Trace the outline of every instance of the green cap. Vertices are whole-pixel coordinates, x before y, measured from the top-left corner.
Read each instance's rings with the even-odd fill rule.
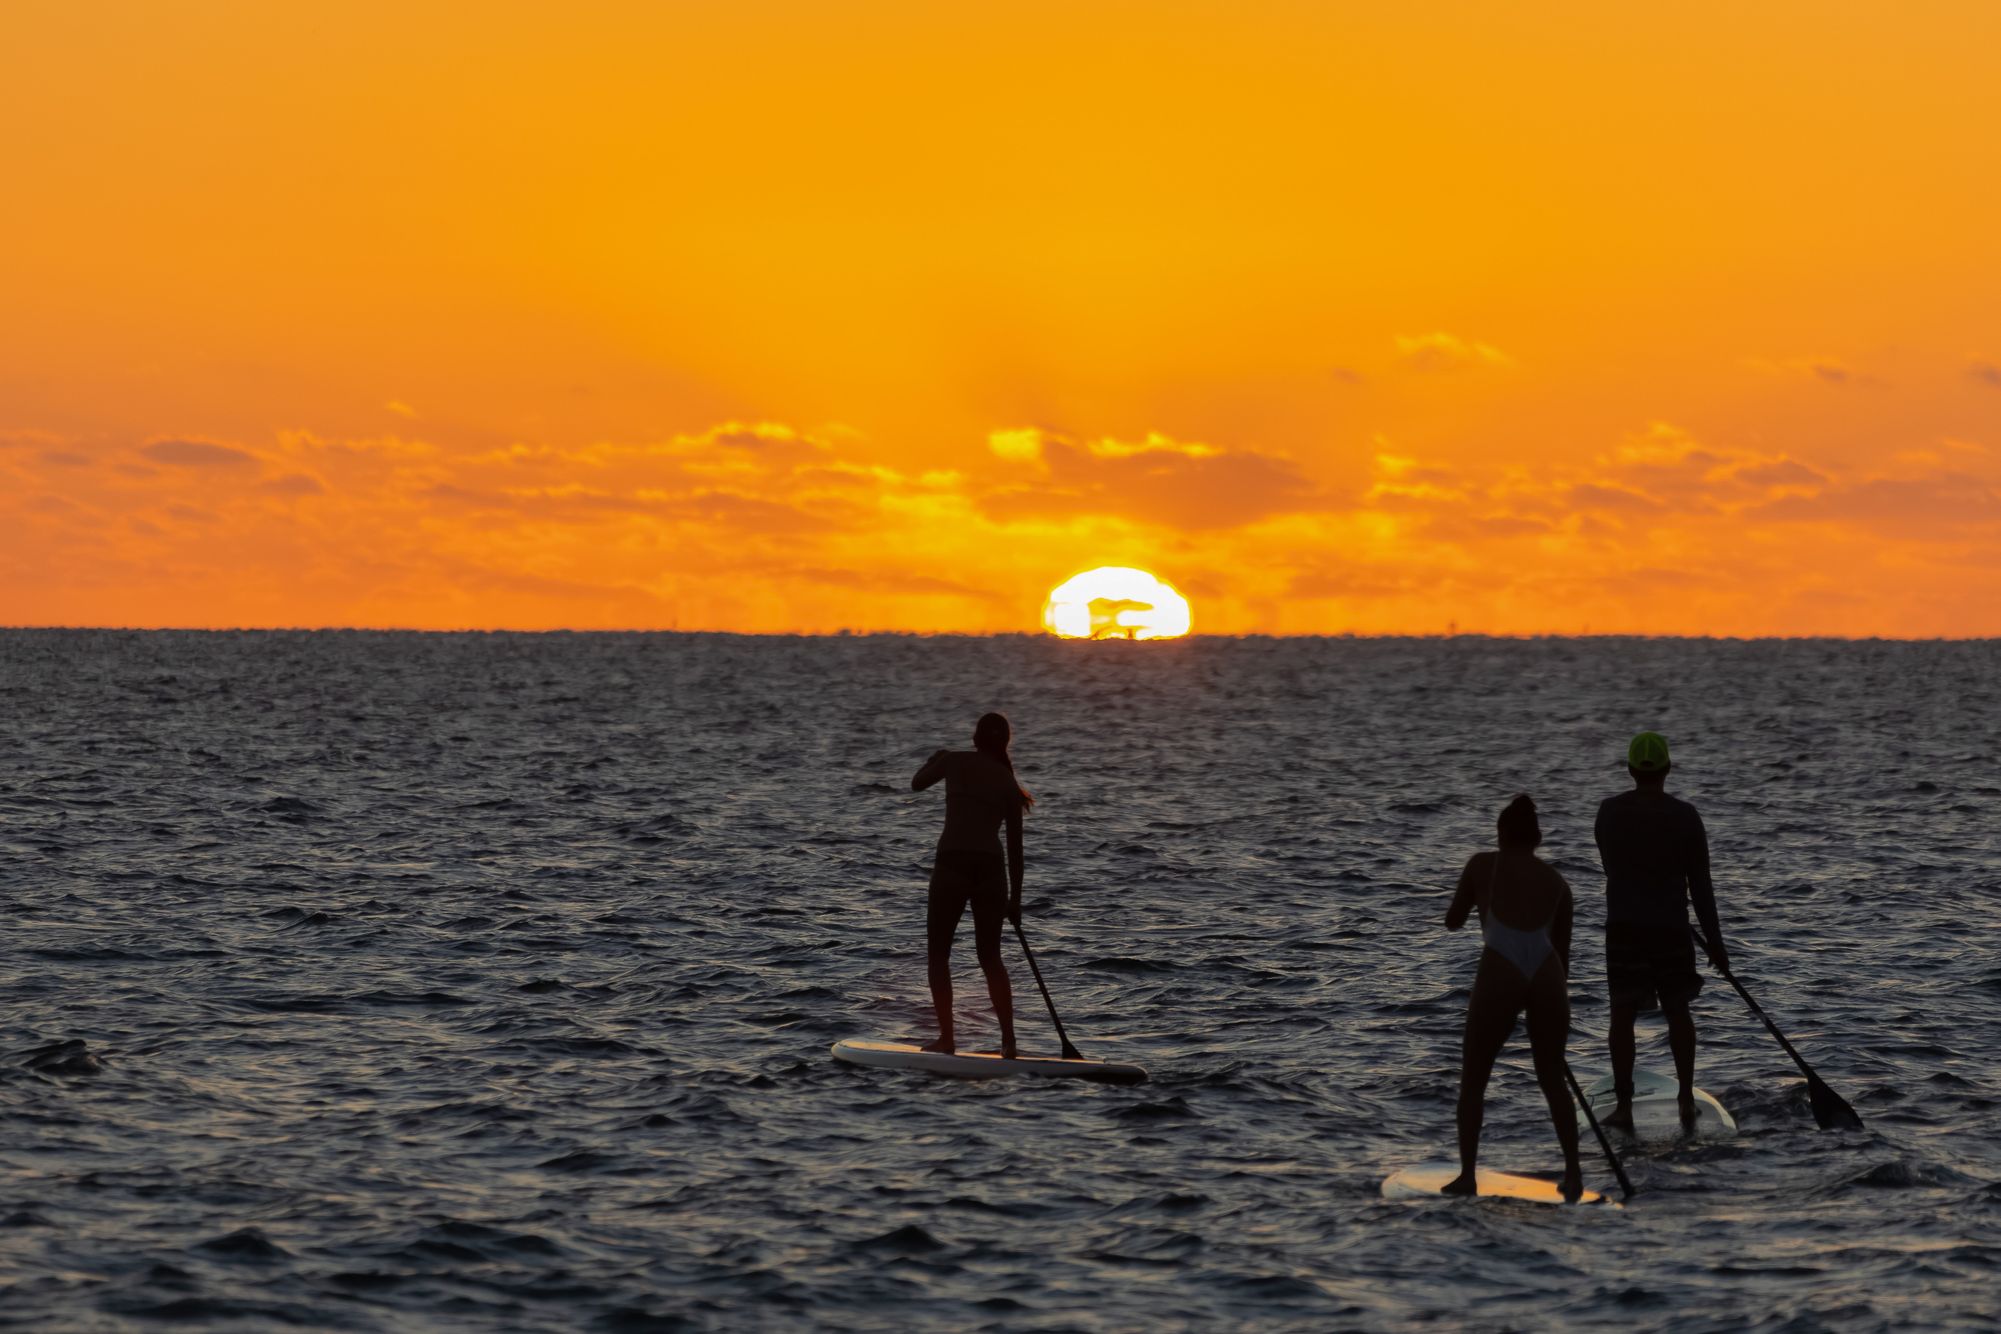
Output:
[[[1640,773],[1655,773],[1665,771],[1670,765],[1668,745],[1664,737],[1652,731],[1645,731],[1636,735],[1629,744],[1628,763],[1630,768]]]

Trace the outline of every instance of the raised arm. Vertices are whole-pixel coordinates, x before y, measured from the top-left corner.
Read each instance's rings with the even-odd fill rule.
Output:
[[[942,749],[935,752],[916,773],[913,777],[911,786],[913,791],[922,791],[945,778],[950,754],[949,750]]]
[[[1023,847],[1023,807],[1016,803],[1010,809],[1007,819],[1007,849],[1011,887],[1009,907],[1009,917],[1018,926],[1020,921],[1024,874]]]
[[[1446,930],[1457,931],[1463,926],[1477,902],[1478,892],[1484,879],[1475,872],[1485,854],[1475,854],[1468,862],[1462,871],[1457,888],[1445,918]]]
[[[1727,975],[1730,970],[1728,951],[1723,939],[1710,870],[1710,861],[1705,828],[1698,813],[1690,809],[1691,827],[1688,833],[1687,872],[1689,894],[1708,946],[1709,957],[1716,968]]]

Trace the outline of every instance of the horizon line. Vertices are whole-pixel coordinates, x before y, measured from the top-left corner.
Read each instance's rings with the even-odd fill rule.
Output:
[[[1658,640],[1698,642],[2001,643],[2001,633],[1915,636],[1814,633],[1786,634],[1653,634],[1637,632],[1551,631],[1499,632],[1459,630],[1447,632],[1380,632],[1334,631],[1311,633],[1249,632],[1193,632],[1163,640],[1128,640],[1120,636],[1065,637],[1042,630],[986,631],[872,629],[753,631],[648,627],[596,628],[554,627],[421,627],[390,625],[246,625],[234,626],[1,624],[3,634],[307,634],[585,636],[671,635],[777,639],[897,638],[1040,639],[1077,643],[1162,643],[1177,640],[1440,640],[1467,639],[1521,641],[1542,640]]]

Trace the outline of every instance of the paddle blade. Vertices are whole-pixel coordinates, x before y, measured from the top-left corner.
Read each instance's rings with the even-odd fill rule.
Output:
[[[1822,1129],[1841,1129],[1860,1130],[1863,1125],[1861,1118],[1850,1105],[1815,1075],[1809,1079],[1808,1086],[1811,1108],[1818,1126]]]

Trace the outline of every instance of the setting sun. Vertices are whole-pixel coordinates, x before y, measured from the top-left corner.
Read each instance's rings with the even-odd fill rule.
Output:
[[[1077,575],[1052,590],[1044,609],[1044,627],[1060,637],[1150,639],[1187,635],[1192,621],[1188,601],[1175,588],[1148,572],[1134,568],[1106,566]]]

